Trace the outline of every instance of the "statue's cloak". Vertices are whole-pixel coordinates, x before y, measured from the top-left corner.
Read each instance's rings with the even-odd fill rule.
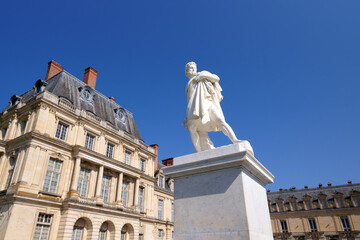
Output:
[[[187,109],[187,116],[184,121],[183,124],[188,130],[191,124],[196,124],[198,131],[204,131],[208,132],[213,131],[221,131],[221,127],[216,123],[219,121],[214,121],[210,118],[214,115],[209,112],[216,112],[217,116],[224,119],[224,116],[220,105],[220,101],[224,98],[221,93],[222,90],[218,82],[212,82],[208,80],[198,80],[199,74],[206,72],[204,71],[199,73],[194,77],[190,79],[187,85],[186,90],[186,94],[188,102]]]

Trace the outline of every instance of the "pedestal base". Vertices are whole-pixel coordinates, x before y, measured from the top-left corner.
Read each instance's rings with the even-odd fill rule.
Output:
[[[273,175],[255,159],[251,153],[247,152],[241,144],[234,144],[173,159],[175,165],[164,168],[164,173],[175,179],[175,231],[174,236],[176,240],[230,240],[234,239],[267,240],[272,240],[273,237],[266,195],[265,184],[273,182]]]

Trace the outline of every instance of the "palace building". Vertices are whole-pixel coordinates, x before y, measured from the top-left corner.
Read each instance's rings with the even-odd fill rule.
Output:
[[[113,97],[106,97],[96,90],[97,71],[90,67],[86,69],[83,82],[66,72],[60,64],[50,60],[45,79],[36,81],[30,90],[20,95],[13,95],[8,106],[0,113],[0,239],[12,240],[39,239],[75,239],[111,240],[156,239],[167,240],[172,239],[174,213],[173,194],[173,181],[165,177],[161,169],[163,165],[157,163],[158,146],[145,144],[135,123],[132,113],[117,103]]]
[[[282,189],[278,192],[267,192],[268,200],[273,231],[274,235],[274,239],[284,239],[307,240],[311,239],[336,240],[351,240],[360,239],[360,184],[353,184],[350,180],[347,185],[332,186],[329,182],[327,187],[320,184],[318,188],[308,188],[306,185],[304,189],[298,190],[294,188],[284,190]]]

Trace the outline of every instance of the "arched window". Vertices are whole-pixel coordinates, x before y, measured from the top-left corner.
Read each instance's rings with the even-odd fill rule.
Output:
[[[75,223],[73,228],[72,239],[73,240],[80,240],[91,239],[91,233],[92,225],[89,219],[83,218],[79,218]]]
[[[99,230],[99,235],[98,240],[111,240],[115,239],[114,236],[115,231],[115,227],[113,223],[109,221],[105,221],[101,226]]]
[[[75,224],[73,229],[72,240],[81,240],[83,236],[85,225],[85,220],[83,219],[79,219]]]
[[[133,240],[134,238],[134,229],[131,224],[125,224],[121,230],[121,240]]]

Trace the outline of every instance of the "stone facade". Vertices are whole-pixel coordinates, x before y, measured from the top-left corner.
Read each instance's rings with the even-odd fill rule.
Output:
[[[46,81],[37,81],[32,89],[19,96],[14,95],[0,117],[0,239],[12,240],[25,239],[104,239],[108,240],[119,239],[172,239],[173,225],[173,191],[171,179],[166,179],[157,163],[157,145],[149,146],[142,141],[131,113],[114,102],[114,98],[108,99],[94,89],[97,78],[91,80],[92,88],[65,71],[59,64],[51,61],[47,72]]]
[[[347,185],[333,186],[329,183],[326,187],[320,184],[318,188],[308,188],[306,185],[304,189],[298,190],[294,188],[285,190],[282,189],[278,192],[268,192],[268,200],[273,231],[274,235],[274,239],[294,239],[298,240],[313,239],[335,240],[346,239],[353,240],[360,239],[360,184],[353,184],[349,181]]]

